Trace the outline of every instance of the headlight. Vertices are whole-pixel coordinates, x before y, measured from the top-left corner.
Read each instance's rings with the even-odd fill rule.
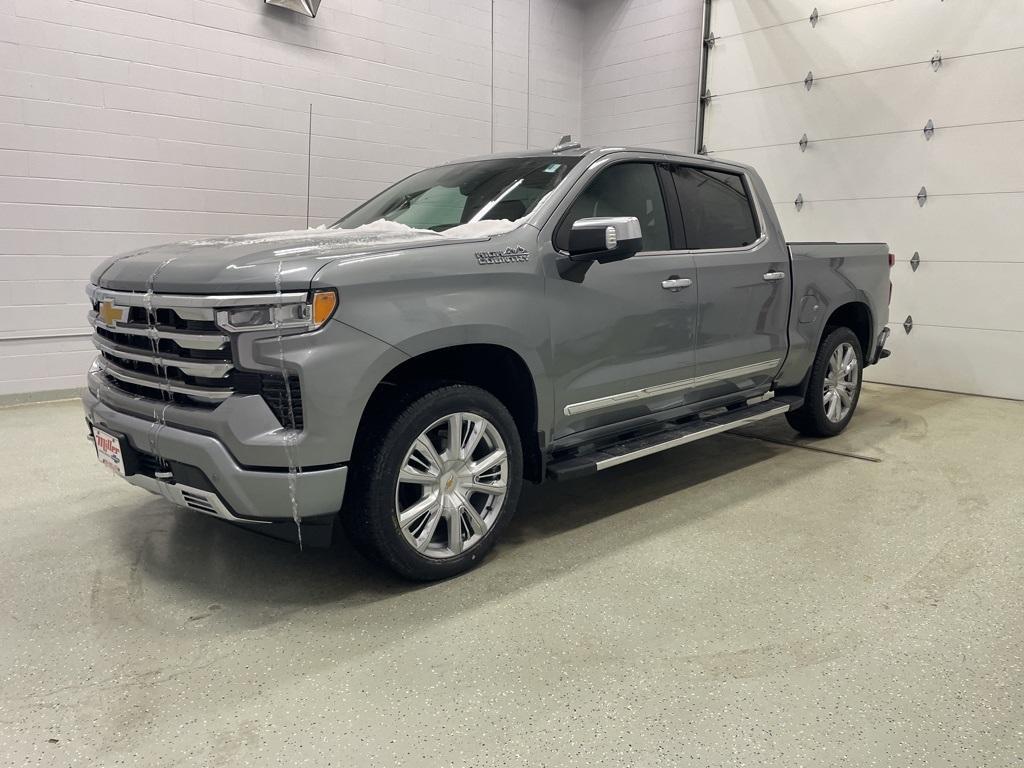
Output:
[[[218,310],[216,314],[217,325],[224,330],[236,332],[287,329],[315,330],[323,326],[333,314],[337,306],[337,293],[332,289],[315,291],[304,301],[296,301],[289,303],[234,307]]]

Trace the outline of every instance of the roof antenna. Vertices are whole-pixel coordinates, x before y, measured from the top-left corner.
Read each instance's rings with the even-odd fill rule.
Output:
[[[580,142],[574,142],[572,139],[571,134],[564,134],[557,144],[553,147],[552,152],[555,153],[561,152],[573,149],[579,149],[581,146]]]

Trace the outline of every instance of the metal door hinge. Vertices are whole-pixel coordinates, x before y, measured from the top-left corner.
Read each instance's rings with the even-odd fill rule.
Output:
[[[938,71],[942,64],[942,57],[940,52],[936,51],[930,61],[933,71]]]
[[[804,83],[806,90],[810,91],[812,87],[814,80],[813,72],[810,70],[804,80]]]
[[[913,325],[913,321],[912,316],[908,315],[902,324],[905,331],[905,333],[909,335],[912,329]]]
[[[922,186],[916,197],[920,208],[924,206],[927,200],[928,194],[925,186]]]
[[[916,272],[920,264],[921,259],[920,258],[919,252],[915,251],[910,261],[912,271]]]
[[[817,23],[818,23],[819,17],[818,9],[815,7],[812,12],[809,18],[809,21],[812,27],[815,28]]]
[[[716,41],[716,37],[713,33],[709,32],[708,37],[704,38],[704,44],[708,49],[712,49],[714,46]]]
[[[708,88],[701,97],[701,102],[706,106],[712,101],[713,97],[712,93]]]
[[[806,133],[804,133],[798,143],[800,148],[801,152],[805,151],[808,144],[808,138]]]
[[[795,206],[797,211],[801,210],[804,204],[804,200],[802,196],[802,193],[798,193],[798,195],[794,201]]]
[[[923,131],[926,140],[930,140],[935,132],[935,127],[932,119],[929,119],[925,125]]]

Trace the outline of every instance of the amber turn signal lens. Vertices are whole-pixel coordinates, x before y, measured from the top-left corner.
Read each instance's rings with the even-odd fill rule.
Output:
[[[313,327],[318,328],[330,319],[336,309],[338,301],[336,292],[332,290],[316,291],[313,296],[311,318]]]

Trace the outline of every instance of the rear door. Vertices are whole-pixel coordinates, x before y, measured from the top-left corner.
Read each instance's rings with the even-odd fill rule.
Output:
[[[741,172],[728,172],[695,164],[674,164],[670,170],[681,211],[687,248],[695,259],[699,303],[695,352],[695,394],[698,400],[768,389],[786,354],[791,282],[786,244],[770,239],[748,178]]]

